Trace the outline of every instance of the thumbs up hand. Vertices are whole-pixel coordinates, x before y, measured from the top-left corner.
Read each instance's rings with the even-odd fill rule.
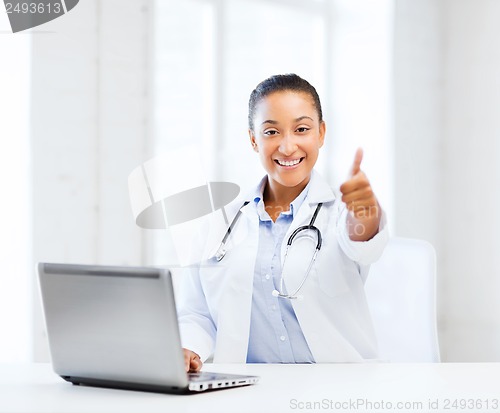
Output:
[[[342,194],[342,200],[346,205],[349,211],[347,222],[349,236],[352,241],[367,241],[377,234],[379,229],[381,214],[381,209],[370,185],[369,181],[364,172],[360,169],[363,156],[363,152],[361,148],[357,149],[351,169],[349,177],[346,182],[341,185],[340,190]]]

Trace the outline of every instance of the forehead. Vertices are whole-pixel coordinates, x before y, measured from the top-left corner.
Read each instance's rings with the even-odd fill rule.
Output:
[[[318,118],[318,114],[312,96],[305,92],[287,91],[278,91],[270,94],[263,98],[257,103],[255,111],[255,118],[264,118],[277,120],[281,118],[285,119],[286,118],[296,119],[302,116],[308,116],[314,119]]]

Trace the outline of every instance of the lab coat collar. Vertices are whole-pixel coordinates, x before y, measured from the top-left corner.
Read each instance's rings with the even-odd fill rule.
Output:
[[[317,204],[321,202],[324,203],[335,201],[336,197],[334,192],[330,186],[326,181],[317,171],[313,169],[311,177],[310,186],[307,199],[310,205]]]
[[[321,202],[324,203],[334,201],[336,198],[335,194],[329,185],[317,171],[313,169],[311,173],[311,177],[307,196],[304,202],[308,202],[310,206]],[[261,180],[257,186],[253,188],[253,190],[248,192],[245,198],[246,201],[249,201],[249,204],[242,208],[242,213],[256,212],[256,202],[251,201],[255,201],[262,196],[263,190],[267,180],[267,174]]]

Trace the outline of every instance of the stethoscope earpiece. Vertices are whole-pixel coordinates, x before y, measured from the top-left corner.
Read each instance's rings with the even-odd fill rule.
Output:
[[[221,243],[220,247],[219,247],[214,255],[214,256],[218,263],[219,262],[223,259],[226,253],[226,251],[224,247],[224,244]]]
[[[277,290],[276,289],[272,291],[272,296],[277,297],[285,298],[290,299],[297,299],[297,301],[303,301],[304,298],[303,295],[299,294],[300,295],[292,295],[282,294]]]

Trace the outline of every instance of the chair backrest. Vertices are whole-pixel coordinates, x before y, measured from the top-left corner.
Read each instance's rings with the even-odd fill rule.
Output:
[[[381,258],[371,266],[368,278],[365,285],[366,294],[379,344],[380,360],[394,362],[440,362],[436,317],[436,256],[434,248],[430,243],[420,240],[400,238],[391,238]]]

